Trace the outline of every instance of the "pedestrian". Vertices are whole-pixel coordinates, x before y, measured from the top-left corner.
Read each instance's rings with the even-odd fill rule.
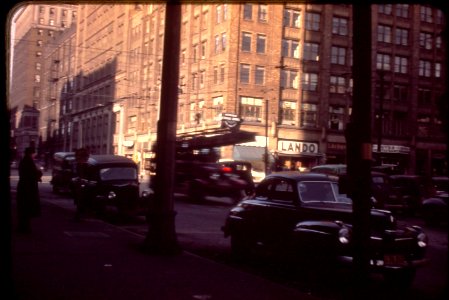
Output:
[[[41,212],[39,191],[38,182],[41,182],[42,175],[42,171],[38,169],[34,161],[35,151],[33,147],[26,147],[23,159],[19,162],[19,179],[17,187],[17,200],[18,231],[21,233],[31,233],[30,219],[40,216]]]

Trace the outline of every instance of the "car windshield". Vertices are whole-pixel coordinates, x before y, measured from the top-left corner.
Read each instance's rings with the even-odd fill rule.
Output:
[[[100,179],[104,181],[111,180],[135,180],[137,177],[137,172],[135,168],[129,167],[112,167],[110,168],[104,168],[100,170]]]
[[[338,192],[335,190],[335,186],[331,182],[321,181],[323,182],[313,181],[303,181],[298,183],[298,189],[301,201],[304,202],[338,202],[336,196]]]

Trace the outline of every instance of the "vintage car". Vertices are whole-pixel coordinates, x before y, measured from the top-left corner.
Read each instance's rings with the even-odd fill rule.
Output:
[[[449,218],[449,211],[448,207],[449,201],[449,177],[445,176],[435,176],[431,178],[431,189],[430,194],[427,198],[423,199],[420,212],[426,223],[430,225],[439,225],[448,222]]]
[[[52,176],[50,182],[54,193],[65,192],[72,192],[72,179],[75,174],[75,152],[57,152],[53,155],[52,166]]]
[[[126,217],[139,215],[143,216],[147,214],[149,205],[149,195],[140,194],[139,189],[138,166],[133,160],[119,155],[90,155],[86,163],[77,163],[77,174],[72,180],[74,188],[75,205],[83,207],[77,207],[79,211],[90,211],[94,212],[99,216],[111,211],[116,213],[116,215]]]
[[[231,238],[231,251],[238,257],[246,257],[259,253],[268,253],[280,257],[302,258],[308,261],[326,262],[351,266],[353,259],[352,218],[353,220],[352,201],[338,192],[338,181],[326,174],[312,173],[301,173],[290,171],[269,174],[258,186],[254,195],[242,201],[230,210],[223,227],[224,235]],[[393,279],[409,284],[413,280],[417,267],[426,262],[425,254],[427,245],[427,236],[419,226],[411,226],[398,229],[394,215],[390,211],[371,209],[371,227],[369,252],[371,272],[382,273],[388,280]]]

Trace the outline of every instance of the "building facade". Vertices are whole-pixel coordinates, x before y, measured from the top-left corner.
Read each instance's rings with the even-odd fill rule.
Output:
[[[346,145],[344,131],[351,114],[352,98],[352,44],[352,8],[348,5],[287,3],[283,4],[244,3],[240,4],[191,4],[182,6],[180,68],[177,127],[179,135],[206,132],[220,127],[222,115],[230,114],[242,118],[241,129],[257,133],[255,142],[221,147],[221,157],[250,160],[258,170],[265,168],[263,156],[267,148],[272,161],[285,168],[309,168],[320,163],[345,163]],[[58,136],[67,138],[58,144],[65,150],[86,147],[93,153],[113,153],[131,157],[143,167],[145,159],[149,157],[151,146],[155,141],[160,97],[165,11],[165,5],[155,3],[130,5],[79,5],[74,46],[70,59],[63,54],[61,60],[70,60],[70,81],[68,94],[57,92],[70,100],[60,104],[60,114],[57,125]],[[447,102],[446,91],[447,42],[442,34],[447,22],[440,9],[426,5],[384,4],[372,6],[372,74],[367,74],[372,80],[371,104],[373,152],[376,163],[397,164],[407,173],[439,174],[447,172],[445,117],[440,108]]]

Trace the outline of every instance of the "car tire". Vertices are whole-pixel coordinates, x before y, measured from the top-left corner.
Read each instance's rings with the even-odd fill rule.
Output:
[[[231,251],[233,256],[238,259],[244,259],[248,257],[251,251],[252,244],[251,239],[244,235],[245,234],[239,234],[235,233],[231,235]]]

